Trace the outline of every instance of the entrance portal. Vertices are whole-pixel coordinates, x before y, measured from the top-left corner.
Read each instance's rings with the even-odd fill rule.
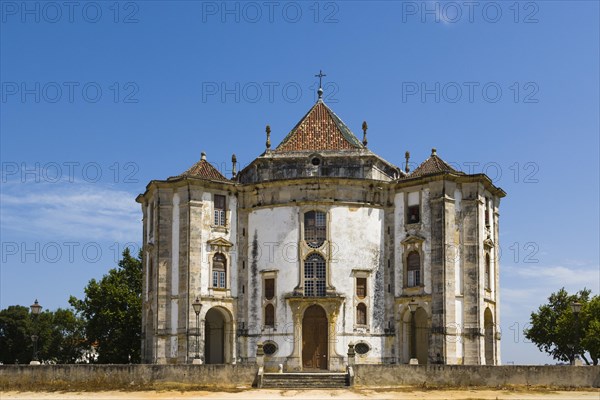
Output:
[[[312,305],[304,312],[302,327],[302,364],[304,370],[316,369],[325,370],[328,368],[328,323],[326,314],[323,308],[317,305]]]
[[[221,364],[225,362],[224,352],[225,348],[225,321],[221,312],[214,308],[212,308],[207,312],[205,322],[205,360],[206,364]]]

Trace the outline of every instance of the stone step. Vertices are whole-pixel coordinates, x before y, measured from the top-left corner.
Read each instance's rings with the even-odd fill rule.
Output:
[[[266,388],[343,388],[348,386],[348,376],[344,373],[265,373],[263,376],[263,387]]]

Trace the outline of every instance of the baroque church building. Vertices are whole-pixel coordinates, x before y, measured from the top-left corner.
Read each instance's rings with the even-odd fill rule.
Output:
[[[349,363],[486,364],[500,364],[499,305],[499,202],[506,193],[483,174],[464,174],[441,159],[433,148],[430,156],[411,172],[407,151],[405,168],[396,167],[367,148],[367,124],[363,123],[363,141],[359,140],[341,119],[323,102],[320,88],[319,99],[276,148],[271,148],[269,125],[265,152],[238,173],[233,155],[233,176],[225,177],[202,155],[200,160],[180,175],[150,182],[137,199],[143,209],[143,271],[142,358],[144,363],[256,363],[259,358],[267,370],[276,370],[281,363],[285,371],[344,370]]]

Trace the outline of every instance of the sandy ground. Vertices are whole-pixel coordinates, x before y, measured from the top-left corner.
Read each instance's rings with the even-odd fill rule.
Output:
[[[256,390],[245,390],[237,392],[181,391],[159,391],[131,392],[110,391],[102,392],[0,392],[0,399],[55,400],[116,400],[129,399],[138,400],[147,399],[156,400],[183,399],[187,400],[200,399],[204,400],[211,399],[260,400],[291,399],[325,400],[330,399],[342,400],[353,399],[370,399],[374,400],[385,399],[432,399],[436,400],[447,399],[455,400],[468,399],[509,399],[513,400],[582,399],[600,400],[600,390],[578,391],[528,390],[441,390],[383,389],[374,390],[366,389],[360,389],[348,390],[344,389],[326,390],[288,390],[258,389]]]

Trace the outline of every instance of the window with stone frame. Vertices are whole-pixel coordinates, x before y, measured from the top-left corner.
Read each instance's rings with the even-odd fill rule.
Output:
[[[366,303],[359,303],[356,308],[356,324],[359,325],[367,325],[367,308],[365,304]]]
[[[364,299],[367,295],[367,279],[363,277],[358,277],[360,278],[356,278],[356,296],[360,299]]]
[[[420,192],[416,191],[417,192],[409,192],[406,197],[406,202],[407,206],[406,211],[406,224],[415,224],[420,222]]]
[[[491,286],[491,262],[489,253],[486,253],[485,258],[485,268],[484,283],[484,287],[485,289],[490,290]]]
[[[413,205],[408,207],[408,212],[407,219],[409,224],[418,223],[420,222],[420,209],[419,205]]]
[[[264,293],[265,299],[270,300],[274,299],[275,293],[275,279],[271,278],[269,278],[264,280]]]
[[[314,253],[309,255],[304,262],[304,296],[309,297],[324,297],[326,293],[326,263],[324,258],[320,254]]]
[[[227,287],[226,282],[226,273],[227,275],[226,266],[227,262],[225,257],[222,253],[217,253],[213,256],[212,271],[212,287],[215,288],[224,289]]]
[[[274,327],[275,323],[275,309],[273,304],[269,303],[265,306],[264,316],[265,315],[264,323],[266,327]]]
[[[226,226],[226,196],[222,195],[214,195],[214,226]]]
[[[421,285],[421,263],[420,256],[419,252],[415,251],[411,251],[407,257],[407,287],[416,287]]]
[[[309,211],[304,214],[304,237],[305,241],[310,247],[317,248],[323,245],[323,244],[326,239],[326,213],[319,211]]]

